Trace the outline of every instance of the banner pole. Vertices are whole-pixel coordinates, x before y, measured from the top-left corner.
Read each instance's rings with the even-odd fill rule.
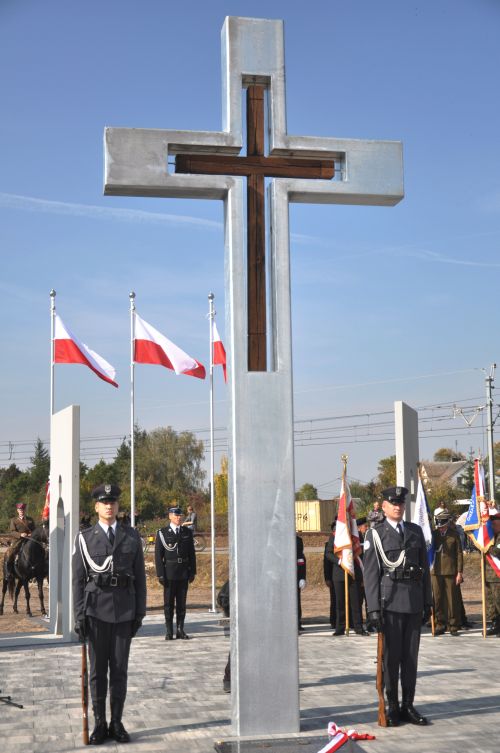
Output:
[[[130,406],[130,446],[131,450],[130,459],[130,512],[131,526],[135,528],[135,432],[135,373],[134,352],[135,330],[135,291],[129,292],[130,308],[130,377],[131,381]]]
[[[212,603],[210,613],[216,613],[216,596],[215,559],[215,504],[214,481],[214,405],[213,382],[213,322],[215,314],[214,305],[214,295],[211,291],[208,296],[209,304],[209,313],[210,359],[209,377],[210,391],[210,505],[211,527],[211,579]]]

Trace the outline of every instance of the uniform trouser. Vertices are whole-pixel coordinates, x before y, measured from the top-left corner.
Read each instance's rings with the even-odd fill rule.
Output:
[[[164,585],[164,610],[165,620],[167,624],[173,622],[174,610],[175,605],[176,620],[178,625],[184,622],[186,611],[186,602],[188,587],[188,579],[180,580],[165,580]]]
[[[356,580],[348,576],[348,589],[350,613],[352,616],[352,627],[356,630],[361,630],[363,626],[362,621],[359,586]],[[336,580],[334,584],[336,607],[336,630],[342,630],[346,628],[345,595],[345,581]]]
[[[460,598],[458,590],[459,588],[456,584],[456,575],[433,575],[431,577],[434,601],[435,617],[435,626],[439,629],[444,628],[448,625],[450,628],[457,629],[461,626],[462,620]]]
[[[398,676],[401,675],[401,683],[403,694],[403,699],[412,704],[413,702],[415,691],[422,616],[421,612],[410,614],[384,611],[384,623],[383,627],[384,637],[384,679],[388,702],[396,702],[398,698]]]
[[[298,625],[300,629],[302,619],[301,596],[301,590],[298,586],[297,589],[297,596],[298,616]]]
[[[331,587],[328,587],[330,600],[330,624],[332,627],[336,627],[336,604],[335,589],[335,585],[333,581],[330,582],[332,583]]]
[[[120,719],[127,692],[127,677],[128,663],[132,633],[132,621],[116,623],[105,622],[93,617],[87,617],[88,640],[90,665],[89,682],[94,713],[99,718],[106,718],[106,700],[108,684],[108,668],[109,670],[109,680],[110,700],[112,717]]]
[[[496,582],[488,581],[485,582],[486,592],[486,605],[487,619],[490,623],[496,620],[500,620],[500,578],[496,578]]]

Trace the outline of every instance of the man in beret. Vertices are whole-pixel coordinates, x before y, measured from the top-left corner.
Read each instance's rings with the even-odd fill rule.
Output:
[[[194,547],[193,534],[190,527],[181,526],[182,510],[177,506],[173,506],[169,508],[169,524],[157,532],[155,547],[155,557],[156,573],[160,583],[164,589],[164,611],[166,627],[165,640],[173,640],[173,624],[174,608],[176,615],[176,639],[189,639],[184,630],[188,585],[193,582],[196,574],[196,556]]]
[[[486,631],[486,635],[500,637],[500,510],[492,506],[489,512],[489,516],[492,524],[494,536],[494,540],[493,544],[488,551],[485,560],[485,577],[486,603],[488,626]]]
[[[398,726],[400,720],[420,725],[427,725],[427,720],[413,706],[416,682],[419,644],[422,621],[430,616],[432,596],[426,545],[422,530],[418,525],[404,520],[405,500],[408,490],[403,487],[392,487],[382,492],[383,499],[382,508],[386,518],[367,531],[363,555],[365,589],[369,621],[384,635],[384,679],[388,704],[387,726]],[[402,704],[400,709],[398,690],[400,676],[402,689]]]
[[[117,524],[118,502],[120,490],[115,484],[102,484],[92,491],[98,521],[95,525],[81,531],[76,537],[73,555],[73,590],[75,630],[82,642],[88,639],[90,664],[90,686],[95,726],[89,741],[93,745],[100,745],[109,737],[120,743],[129,742],[130,737],[121,720],[126,696],[128,663],[131,640],[139,629],[146,612],[146,582],[143,551],[140,536],[134,528]],[[106,701],[108,685],[108,666],[111,719],[108,729],[106,718]]]
[[[448,625],[451,636],[457,636],[462,621],[461,608],[461,602],[459,588],[463,580],[463,553],[459,534],[450,527],[451,517],[449,511],[445,508],[437,508],[434,517],[436,527],[432,535],[435,554],[431,577],[435,611],[435,637],[444,634]]]
[[[15,533],[15,542],[11,544],[5,555],[5,564],[8,577],[14,575],[14,564],[17,556],[26,538],[31,537],[31,533],[35,529],[35,525],[33,519],[25,514],[26,507],[26,503],[16,503],[17,516],[10,519],[9,530]]]

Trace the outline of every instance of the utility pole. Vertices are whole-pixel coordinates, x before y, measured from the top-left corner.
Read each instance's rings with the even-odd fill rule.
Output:
[[[494,373],[496,368],[496,364],[492,364],[490,370],[490,375],[485,377],[486,388],[487,429],[488,449],[489,494],[489,498],[493,501],[495,500],[495,480],[494,457],[493,426],[493,404],[492,393],[494,377]]]

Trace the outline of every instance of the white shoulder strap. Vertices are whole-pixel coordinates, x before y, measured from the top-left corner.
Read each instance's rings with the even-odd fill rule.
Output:
[[[167,544],[162,533],[161,528],[158,532],[158,536],[160,537],[161,542],[163,546],[166,550],[171,551],[175,550],[177,546],[177,542],[171,545]]]
[[[108,555],[102,565],[98,565],[90,556],[85,539],[80,531],[79,536],[79,545],[82,558],[88,572],[89,567],[92,571],[100,573],[112,571],[113,567],[113,555]]]
[[[405,550],[402,550],[397,560],[393,562],[388,559],[383,548],[381,540],[377,531],[374,527],[372,530],[371,528],[373,539],[374,545],[380,560],[383,564],[389,571],[393,571],[397,568],[404,564],[406,558],[406,554]]]

